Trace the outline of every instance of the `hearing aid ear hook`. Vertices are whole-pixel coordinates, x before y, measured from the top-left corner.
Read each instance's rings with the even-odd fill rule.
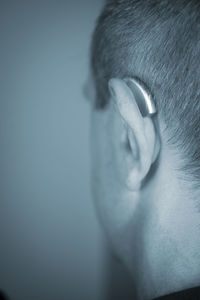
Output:
[[[142,115],[144,117],[148,115],[152,115],[156,113],[157,112],[153,98],[149,90],[146,86],[141,80],[136,77],[130,78],[124,78],[124,80],[133,93],[135,99]]]

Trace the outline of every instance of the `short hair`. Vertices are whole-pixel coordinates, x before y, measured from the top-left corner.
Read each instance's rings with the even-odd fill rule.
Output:
[[[109,100],[108,91],[108,80],[113,77],[123,78],[129,76],[137,76],[146,83],[154,95],[159,117],[165,124],[168,144],[180,152],[181,169],[190,181],[196,184],[200,183],[200,0],[111,0],[106,3],[97,21],[92,40],[91,51],[91,68],[95,83],[97,96],[96,101],[96,108],[103,109]]]

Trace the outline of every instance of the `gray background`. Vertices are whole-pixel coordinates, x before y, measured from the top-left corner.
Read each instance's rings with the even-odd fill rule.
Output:
[[[89,106],[82,94],[82,86],[88,74],[88,55],[89,43],[95,20],[101,6],[101,0],[41,1],[12,1],[0,0],[0,37],[1,41],[0,70],[0,212],[0,289],[5,289],[11,300],[70,299],[103,299],[105,294],[104,265],[104,248],[100,231],[93,208],[90,194],[89,181]]]

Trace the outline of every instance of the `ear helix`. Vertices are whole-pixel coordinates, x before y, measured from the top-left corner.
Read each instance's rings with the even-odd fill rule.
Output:
[[[157,111],[152,94],[148,88],[139,78],[135,77],[130,77],[132,78],[125,78],[124,80],[132,92],[142,115],[143,117],[150,116],[151,116],[157,113]],[[157,137],[154,151],[154,155],[152,161],[154,162],[157,156],[160,149],[160,145],[159,140]]]
[[[132,92],[134,96],[135,100],[142,115],[144,117],[148,115],[150,115],[150,116],[156,113],[157,112],[156,107],[154,102],[153,97],[151,93],[147,87],[139,78],[135,77],[130,77],[132,78],[125,78],[123,79]]]

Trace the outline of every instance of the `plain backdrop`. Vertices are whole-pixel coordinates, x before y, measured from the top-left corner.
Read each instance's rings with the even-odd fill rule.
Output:
[[[0,0],[0,39],[1,43],[0,58],[0,289],[4,290],[12,300],[29,300],[104,299],[105,290],[104,281],[104,248],[100,229],[94,212],[90,194],[89,175],[90,162],[89,158],[89,105],[82,95],[82,87],[88,75],[89,45],[94,23],[102,4],[100,0],[14,1]]]
[[[14,1],[0,0],[0,172],[0,289],[4,290],[11,300],[103,300],[134,299],[132,284],[128,275],[112,258],[106,242],[96,219],[90,192],[90,176],[89,125],[90,107],[83,95],[83,86],[88,76],[89,62],[89,46],[96,19],[102,5],[102,0],[84,0]]]

